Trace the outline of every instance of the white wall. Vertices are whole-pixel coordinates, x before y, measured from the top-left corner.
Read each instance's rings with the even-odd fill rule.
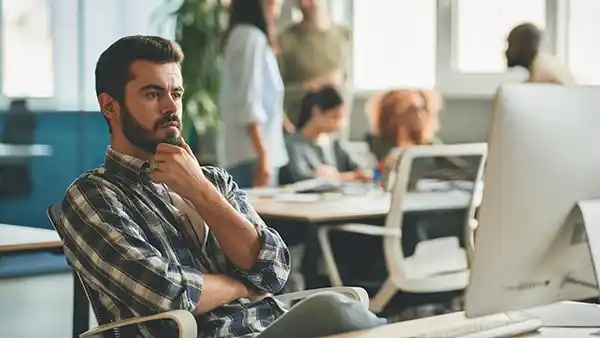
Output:
[[[439,135],[442,140],[447,143],[480,142],[486,140],[487,130],[491,115],[491,99],[462,99],[452,98],[445,100],[445,108],[440,114],[442,129]],[[351,116],[350,127],[350,138],[353,140],[362,140],[365,134],[368,130],[368,122],[364,113],[364,108],[366,99],[360,97],[355,99]]]

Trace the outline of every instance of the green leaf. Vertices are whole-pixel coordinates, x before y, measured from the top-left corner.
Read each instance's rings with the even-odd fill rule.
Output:
[[[223,5],[221,0],[183,0],[178,8],[166,17],[170,18],[175,17],[177,25],[175,41],[180,45],[185,55],[185,60],[182,66],[182,71],[185,93],[183,98],[184,116],[184,135],[188,136],[190,131],[194,129],[198,132],[218,122],[218,111],[216,103],[219,91],[221,39],[226,27],[227,10]],[[171,9],[175,0],[169,0],[166,6]],[[164,12],[156,13],[156,17],[165,16]]]

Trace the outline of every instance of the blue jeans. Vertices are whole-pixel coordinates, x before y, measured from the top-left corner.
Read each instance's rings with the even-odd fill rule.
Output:
[[[253,180],[255,169],[257,165],[257,160],[251,160],[233,166],[226,169],[228,173],[232,176],[234,180],[240,188],[244,189],[253,187]],[[272,172],[271,181],[269,186],[278,186],[278,178],[279,168],[272,168]]]
[[[311,338],[373,328],[387,323],[387,319],[378,317],[359,302],[348,298],[340,293],[332,292],[322,292],[309,297],[295,305],[286,313],[272,323],[262,332],[258,334],[255,338]]]

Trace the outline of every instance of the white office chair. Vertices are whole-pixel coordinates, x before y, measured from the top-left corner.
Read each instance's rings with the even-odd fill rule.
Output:
[[[318,239],[323,255],[326,272],[333,286],[339,286],[343,285],[330,244],[329,235],[330,231],[352,232],[366,235],[383,237],[384,256],[389,276],[371,302],[370,309],[375,312],[381,312],[398,290],[410,293],[433,293],[462,290],[467,286],[469,273],[466,252],[460,246],[457,238],[442,238],[424,241],[417,244],[414,255],[404,258],[401,241],[403,220],[404,214],[403,209],[412,163],[415,158],[426,157],[445,157],[480,156],[481,160],[477,177],[480,177],[487,153],[487,145],[483,143],[468,144],[424,146],[407,148],[403,153],[396,172],[396,177],[392,190],[391,206],[383,227],[363,224],[356,224],[334,225],[320,228],[318,232]],[[471,217],[473,206],[470,206],[467,218]],[[471,197],[471,205],[477,201],[477,197]],[[473,192],[477,191],[479,183],[476,183]]]
[[[161,320],[170,320],[174,321],[178,328],[178,338],[197,338],[197,325],[195,317],[189,312],[184,310],[174,310],[149,316],[138,317],[115,321],[112,320],[110,315],[98,307],[99,300],[93,295],[97,294],[90,287],[84,278],[76,273],[77,277],[74,283],[81,283],[84,290],[96,317],[99,326],[83,333],[78,336],[82,338],[100,337],[105,338],[117,338],[122,336],[122,330],[131,325],[136,325]],[[290,306],[294,306],[294,302],[315,294],[326,291],[331,291],[340,293],[350,298],[361,302],[365,307],[369,308],[369,297],[367,293],[364,289],[355,287],[334,287],[330,288],[326,288],[302,291],[279,295],[274,298]],[[59,208],[55,206],[50,206],[47,210],[47,215],[53,226],[61,238],[64,236]]]

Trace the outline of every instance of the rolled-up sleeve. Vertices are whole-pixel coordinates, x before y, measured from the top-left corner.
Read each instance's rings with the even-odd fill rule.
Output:
[[[291,259],[289,251],[285,243],[278,233],[273,229],[267,226],[248,201],[246,194],[243,190],[238,188],[237,184],[233,181],[232,177],[223,170],[220,170],[220,174],[226,194],[227,198],[233,207],[251,223],[253,224],[259,233],[261,244],[259,253],[253,266],[249,269],[244,269],[234,268],[233,271],[236,276],[251,284],[259,290],[270,293],[275,293],[280,291],[284,286],[287,281],[290,271]]]
[[[246,125],[256,123],[266,123],[267,117],[263,104],[263,84],[264,64],[269,46],[266,38],[262,32],[253,27],[240,26],[235,28],[230,34],[225,51],[225,63],[226,85],[222,86],[224,103],[226,107],[221,112],[221,117],[225,122]]]
[[[201,294],[203,277],[201,272],[193,268],[169,260],[150,244],[141,229],[131,218],[126,206],[121,203],[117,194],[110,186],[87,179],[76,181],[68,190],[61,205],[64,236],[65,254],[73,267],[105,292],[126,305],[138,315],[147,315],[177,309],[194,311]]]

